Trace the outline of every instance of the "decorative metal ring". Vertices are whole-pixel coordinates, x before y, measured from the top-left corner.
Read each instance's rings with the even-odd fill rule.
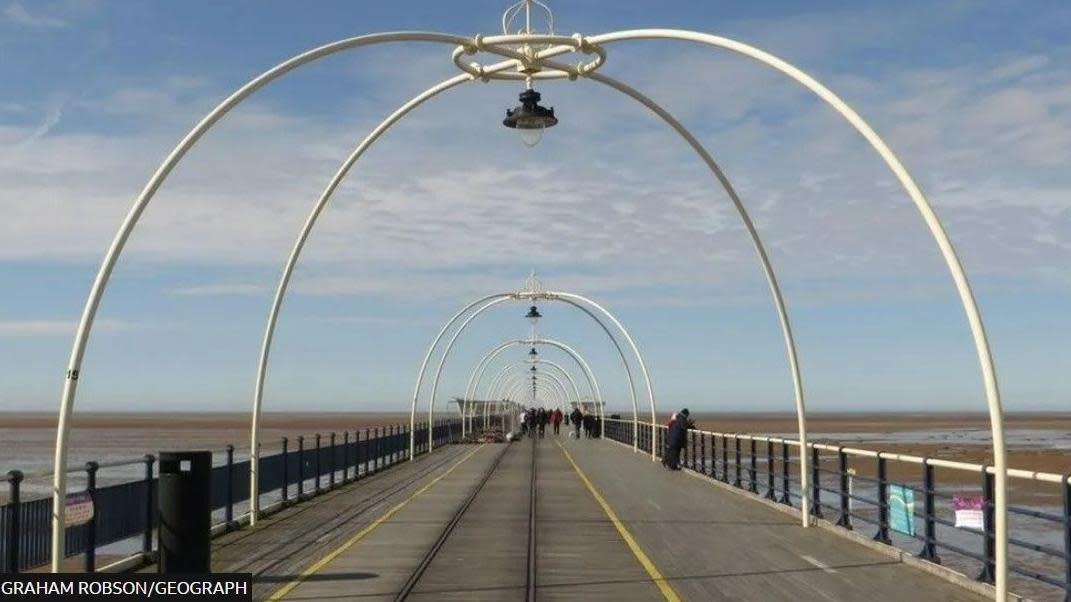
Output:
[[[604,64],[607,56],[605,50],[600,46],[589,42],[580,33],[569,36],[534,34],[487,36],[479,34],[473,37],[472,44],[458,45],[452,53],[452,62],[462,71],[485,82],[492,80],[523,80],[528,78],[541,80],[556,79],[567,79],[574,80],[578,77],[595,71]],[[527,67],[539,69],[531,74],[518,71],[507,71],[500,69],[492,69],[480,62],[463,60],[466,55],[471,56],[481,52],[487,52],[513,61],[514,68]],[[546,59],[567,52],[579,52],[594,56],[591,60],[578,62],[575,66],[555,62],[552,68]],[[553,44],[548,48],[534,52],[511,47],[520,45],[524,48],[532,48],[532,44]]]

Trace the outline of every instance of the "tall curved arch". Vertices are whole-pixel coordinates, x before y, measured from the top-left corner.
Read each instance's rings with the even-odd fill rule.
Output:
[[[554,382],[556,389],[562,394],[565,401],[568,402],[568,390],[560,379],[555,375],[549,372],[541,372],[531,373],[523,364],[513,363],[505,366],[488,385],[487,391],[489,392],[487,396],[490,399],[495,399],[500,392],[500,388],[506,387],[511,383],[513,378],[519,375],[520,377],[529,376],[529,378],[534,375],[538,379],[543,379]]]
[[[989,412],[994,462],[994,490],[995,588],[998,601],[1007,598],[1007,464],[1002,405],[996,371],[982,316],[961,261],[939,218],[919,186],[895,153],[867,122],[850,106],[828,88],[800,69],[778,57],[752,46],[727,38],[693,31],[666,29],[641,29],[615,32],[591,37],[589,41],[594,44],[647,39],[672,39],[703,44],[732,51],[775,69],[812,92],[848,122],[871,146],[894,175],[915,205],[939,249],[959,296],[969,327],[977,355]]]
[[[510,297],[499,297],[486,302],[464,320],[455,332],[449,341],[437,367],[433,381],[429,406],[429,423],[433,415],[432,408],[436,400],[438,388],[443,369],[449,353],[456,341],[474,319],[484,312],[499,304],[510,300]],[[429,430],[429,445],[432,439],[432,434]],[[464,421],[462,421],[463,427],[464,430]]]
[[[489,356],[489,361],[485,363],[475,383],[473,390],[477,390],[488,365],[491,360],[510,346],[523,346],[541,344],[547,344],[558,348],[568,354],[580,367],[586,378],[593,397],[601,404],[602,398],[597,381],[583,357],[573,349],[557,341],[549,339],[517,339],[502,343],[492,350]]]
[[[732,201],[747,230],[755,248],[774,301],[782,331],[794,390],[799,436],[802,446],[806,447],[807,441],[805,405],[797,352],[783,296],[761,239],[749,215],[727,177],[703,146],[680,122],[649,98],[621,82],[594,72],[583,72],[571,66],[543,61],[554,68],[593,79],[625,93],[653,111],[678,132],[696,151],[711,170]],[[628,362],[614,336],[600,320],[600,326],[607,332],[621,356],[629,383],[633,406],[634,450],[637,444],[638,417],[634,383]],[[809,480],[808,459],[801,453],[800,468],[802,521],[807,526],[809,505]],[[458,314],[447,325],[429,348],[422,366],[411,409],[411,422],[415,422],[415,414],[420,385],[426,365],[443,334],[470,307]],[[627,331],[623,331],[630,343],[645,374],[653,424],[657,423],[651,382],[644,363]],[[331,195],[328,190],[314,209],[313,215],[317,215]],[[310,219],[298,240],[308,236],[315,219]],[[288,269],[292,269],[301,248],[297,248],[288,261]],[[423,101],[417,97],[404,107],[406,113]],[[571,303],[595,318],[593,314],[581,305]],[[411,451],[415,449],[415,434],[411,434]],[[262,363],[268,354],[266,347],[262,352]],[[273,317],[268,320],[273,321],[278,309],[273,307]],[[354,162],[359,154],[356,150],[352,155]],[[652,459],[658,452],[652,447]],[[440,86],[452,81],[447,79]]]
[[[623,326],[602,306],[583,296],[569,293],[557,293],[555,297],[548,294],[501,293],[499,297],[486,302],[463,321],[446,346],[439,363],[433,382],[429,404],[428,417],[430,423],[433,416],[433,410],[442,371],[454,344],[460,335],[476,317],[501,302],[512,299],[540,299],[564,301],[582,310],[602,328],[618,351],[625,369],[633,406],[634,418],[634,425],[639,422],[635,419],[637,411],[635,387],[630,367],[623,351],[613,334],[601,319],[580,303],[586,303],[594,307],[604,316],[610,319],[628,341],[640,365],[646,380],[649,401],[651,408],[652,422],[655,422],[655,403],[650,378],[640,352]],[[472,303],[459,315],[455,315],[448,324],[447,328],[461,316],[467,309],[471,309]],[[414,408],[419,397],[414,396]],[[429,354],[437,344],[433,343]],[[429,445],[431,444],[429,432]]]
[[[541,358],[533,360],[520,360],[514,365],[527,365],[533,363],[547,367],[556,371],[570,386],[573,392],[573,396],[578,402],[581,398],[580,390],[573,376],[559,364],[553,361]],[[473,417],[471,408],[469,405],[473,399],[467,396],[461,402],[467,407],[463,414],[463,420],[467,420],[471,421]],[[482,399],[485,400],[491,400],[496,398],[486,394]],[[561,385],[564,382],[557,379]]]
[[[500,377],[495,385],[495,395],[512,390],[513,387],[519,385],[527,387],[531,380],[524,370],[514,368],[504,372],[504,376]],[[547,390],[553,392],[555,398],[554,401],[561,404],[567,404],[568,400],[567,391],[561,381],[549,374],[537,374],[535,384],[544,386]]]

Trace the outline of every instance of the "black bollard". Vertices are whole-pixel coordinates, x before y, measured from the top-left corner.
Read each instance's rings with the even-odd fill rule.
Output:
[[[159,458],[159,554],[158,573],[210,573],[211,482],[212,454],[208,451],[191,451],[187,452],[161,452]]]

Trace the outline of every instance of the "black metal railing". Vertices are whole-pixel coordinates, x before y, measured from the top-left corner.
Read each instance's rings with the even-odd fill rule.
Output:
[[[315,435],[311,447],[305,437],[298,436],[295,450],[287,437],[282,439],[279,453],[260,456],[258,481],[262,499],[275,496],[284,504],[295,503],[385,469],[407,458],[410,432],[407,424],[344,432],[340,442],[336,433]],[[89,462],[78,468],[69,468],[68,473],[85,475],[85,491],[69,494],[69,500],[83,502],[87,495],[93,506],[92,516],[83,524],[68,526],[65,533],[66,557],[84,555],[83,569],[89,573],[97,569],[97,553],[100,548],[123,541],[140,539],[140,553],[147,556],[154,551],[154,534],[157,523],[157,481],[154,475],[155,456],[147,455],[138,459],[105,463]],[[22,499],[25,479],[50,477],[51,473],[26,474],[13,470],[0,477],[0,485],[8,488],[8,502],[0,506],[0,573],[16,573],[48,564],[51,554],[51,498]],[[234,446],[228,445],[222,453],[222,462],[211,470],[211,507],[222,519],[216,524],[226,530],[238,527],[237,506],[249,505],[249,460],[235,461]],[[136,480],[98,487],[100,471],[138,464],[144,465],[143,477]],[[443,419],[431,425],[435,447],[460,441],[460,420]],[[428,424],[420,423],[415,432],[416,454],[427,453]]]
[[[808,442],[810,457],[809,480],[810,514],[817,519],[826,519],[845,530],[857,530],[860,522],[874,528],[873,540],[896,546],[926,561],[942,565],[941,549],[976,563],[978,581],[993,583],[995,572],[994,474],[992,467],[951,461]],[[716,480],[789,506],[799,502],[799,442],[782,438],[692,430],[682,451],[681,465]],[[1071,476],[1010,469],[1007,476],[1055,487],[1063,506],[1057,511],[1014,505],[1009,505],[1009,522],[1017,517],[1034,521],[1036,528],[1017,532],[1009,527],[1009,572],[1024,579],[1028,587],[1056,588],[1067,602],[1071,602]],[[941,488],[937,485],[937,468],[975,474],[981,491],[982,529],[962,528],[945,516],[955,496],[950,490],[964,488],[960,478]],[[921,516],[912,511],[907,531],[893,529],[888,496],[892,485],[910,490],[917,504],[921,502]],[[605,429],[607,438],[633,446],[632,421],[608,420]],[[889,476],[889,462],[917,466],[919,480],[895,484]],[[652,434],[650,423],[640,423],[638,447],[649,451]],[[656,454],[664,455],[665,426],[655,427]],[[1062,534],[1059,545],[1038,540],[1054,533]],[[917,549],[907,546],[912,541],[921,546]],[[873,476],[860,474],[869,467]],[[1053,589],[1042,589],[1042,594],[1051,594]],[[869,491],[855,491],[858,484]]]

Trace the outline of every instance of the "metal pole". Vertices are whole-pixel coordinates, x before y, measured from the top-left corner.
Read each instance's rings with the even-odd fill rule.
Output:
[[[289,475],[289,471],[288,442],[288,438],[284,436],[282,439],[282,501],[284,504],[288,501]]]
[[[811,450],[812,454],[812,460],[811,464],[812,476],[811,482],[812,488],[812,501],[811,512],[812,516],[819,518],[823,517],[820,498],[820,457],[818,448],[812,446]]]
[[[314,485],[314,492],[318,494],[320,491],[321,465],[321,437],[320,433],[315,433],[315,443],[314,468],[315,472]]]
[[[984,557],[983,567],[977,580],[990,584],[994,583],[996,570],[995,565],[995,542],[993,513],[994,476],[988,472],[988,466],[983,466],[982,470],[983,486]]]
[[[335,432],[331,432],[329,438],[329,468],[330,472],[329,481],[329,490],[334,489],[335,485],[336,453],[336,436]]]
[[[349,458],[350,454],[349,435],[348,430],[344,430],[343,441],[343,483],[349,483],[349,469],[350,465]]]
[[[852,530],[851,510],[851,495],[849,477],[848,458],[847,454],[843,451],[843,446],[838,449],[838,464],[840,495],[840,515],[837,521],[837,525],[846,529]]]
[[[92,460],[85,464],[87,481],[86,492],[89,496],[93,511],[92,516],[83,528],[86,530],[86,550],[84,556],[84,572],[89,573],[95,572],[96,567],[97,519],[97,473],[100,465]]]
[[[156,459],[153,455],[149,454],[144,456],[145,470],[145,476],[144,480],[145,486],[145,526],[143,534],[142,550],[145,555],[151,554],[153,547],[153,525],[155,513],[155,508],[153,492],[153,466]]]
[[[886,467],[886,459],[880,456],[877,458],[878,478],[879,528],[873,540],[890,545],[892,544],[889,534],[889,517],[888,494],[888,485]]]
[[[227,477],[225,486],[226,494],[225,520],[228,530],[231,526],[233,521],[233,509],[234,499],[233,484],[234,446],[229,443],[226,447],[226,473]]]
[[[301,501],[304,492],[305,470],[304,435],[298,436],[298,476],[297,501]]]
[[[774,448],[772,440],[767,440],[766,443],[767,467],[767,491],[765,495],[765,499],[776,500],[775,488],[776,489],[775,479],[774,458]]]
[[[924,545],[918,557],[937,564],[941,563],[937,550],[936,526],[935,521],[935,495],[934,468],[926,458],[923,464],[924,512]]]
[[[6,572],[12,574],[20,572],[20,561],[19,554],[21,534],[21,507],[20,486],[25,474],[18,470],[12,470],[7,473],[9,489],[9,502],[7,506],[9,519],[7,533],[5,533],[8,550]]]

